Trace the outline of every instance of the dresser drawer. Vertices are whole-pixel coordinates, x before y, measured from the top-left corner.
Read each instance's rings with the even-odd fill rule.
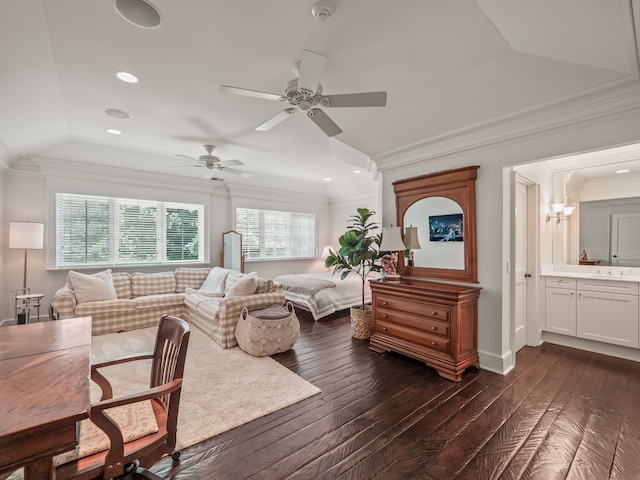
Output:
[[[450,332],[450,324],[447,322],[443,322],[430,317],[425,317],[411,314],[399,311],[383,309],[376,309],[376,323],[378,321],[406,326],[414,329],[449,338]]]
[[[376,296],[376,305],[377,309],[392,310],[431,318],[446,322],[450,322],[450,311],[449,307],[432,303],[421,301],[414,301],[401,298],[382,295]]]
[[[422,330],[418,330],[400,325],[376,320],[376,333],[401,339],[412,342],[430,349],[445,353],[449,353],[450,340],[447,338],[429,334]]]

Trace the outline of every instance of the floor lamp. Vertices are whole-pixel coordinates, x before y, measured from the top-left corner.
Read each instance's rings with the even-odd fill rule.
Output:
[[[43,242],[44,224],[32,222],[10,222],[9,231],[9,249],[24,249],[23,289],[26,294],[27,282],[27,251],[30,249],[43,249]]]

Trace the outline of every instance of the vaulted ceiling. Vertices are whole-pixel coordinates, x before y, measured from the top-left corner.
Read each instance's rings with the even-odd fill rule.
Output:
[[[294,185],[319,184],[331,189],[366,186],[371,176],[353,173],[354,168],[369,169],[369,158],[447,135],[463,135],[468,129],[515,116],[536,115],[540,108],[579,98],[623,83],[638,81],[638,43],[633,18],[640,25],[640,3],[630,0],[330,0],[335,11],[323,22],[311,14],[314,0],[255,0],[223,1],[201,0],[149,0],[162,18],[158,28],[141,28],[124,19],[115,7],[126,0],[3,0],[0,4],[0,159],[9,165],[21,157],[35,156],[202,178],[203,169],[191,167],[196,163],[177,154],[196,158],[205,153],[202,144],[213,144],[220,159],[237,159],[245,164],[234,168],[253,174],[249,179],[219,171],[217,176],[234,183],[269,184],[287,179]],[[324,110],[344,132],[330,138],[301,112],[266,131],[253,130],[286,107],[284,103],[219,92],[220,84],[283,95],[286,84],[295,77],[293,66],[305,49],[325,55],[328,60],[320,79],[325,94],[387,91],[386,107],[328,108]],[[134,72],[140,82],[130,85],[115,78],[116,71]],[[128,112],[130,119],[113,118],[104,112],[110,108]],[[122,135],[107,134],[108,127],[120,130]]]

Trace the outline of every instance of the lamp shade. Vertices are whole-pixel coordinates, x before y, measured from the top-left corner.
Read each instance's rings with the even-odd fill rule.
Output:
[[[411,227],[406,227],[405,232],[404,243],[407,249],[420,249],[421,247],[418,238],[418,227],[410,226]]]
[[[334,247],[331,245],[327,245],[323,247],[323,248],[321,256],[321,259],[326,260],[330,253],[330,250],[335,251]]]
[[[402,251],[406,249],[405,245],[403,242],[401,234],[401,227],[383,227],[382,235],[382,239],[380,247],[380,252],[389,252]]]
[[[10,222],[9,229],[9,249],[43,249],[44,227],[44,223],[26,222]]]

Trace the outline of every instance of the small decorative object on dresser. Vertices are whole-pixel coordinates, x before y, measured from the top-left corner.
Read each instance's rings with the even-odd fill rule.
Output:
[[[447,284],[418,280],[403,280],[398,283],[371,281],[372,297],[372,315],[373,333],[370,340],[370,348],[377,352],[395,351],[425,362],[442,376],[453,381],[460,381],[463,373],[470,365],[479,368],[479,360],[477,350],[477,301],[480,291],[480,287]]]

